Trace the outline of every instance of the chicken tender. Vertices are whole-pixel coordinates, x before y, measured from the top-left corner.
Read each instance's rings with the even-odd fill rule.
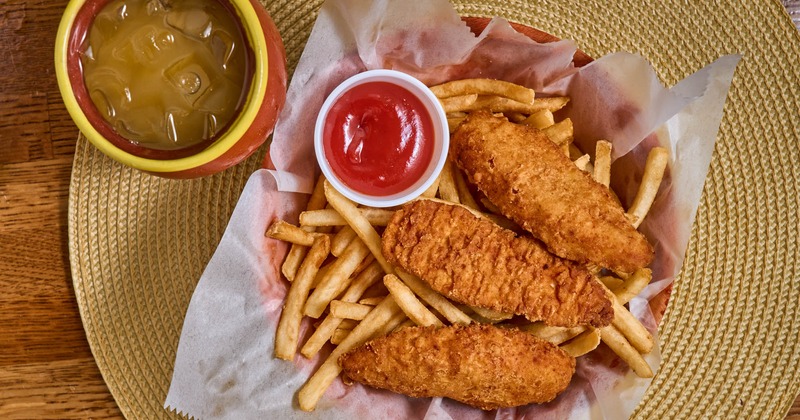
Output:
[[[435,290],[457,302],[503,312],[523,315],[531,321],[543,320],[548,325],[570,327],[581,325],[606,326],[613,320],[613,309],[610,297],[598,280],[583,266],[551,254],[535,239],[527,235],[521,236],[501,227],[461,206],[430,200],[417,200],[406,205],[396,212],[383,234],[382,252],[388,261],[421,278]]]
[[[362,345],[341,356],[339,362],[346,377],[373,387],[384,389],[414,397],[447,397],[484,410],[551,401],[568,386],[575,371],[575,359],[557,346],[519,330],[484,324],[472,324],[467,326],[431,327],[408,327]]]
[[[544,243],[549,250],[560,257],[583,263],[593,263],[616,271],[631,272],[648,265],[654,257],[653,247],[628,221],[621,206],[614,200],[607,188],[593,180],[589,175],[578,169],[546,135],[534,128],[511,123],[500,117],[495,117],[487,112],[474,112],[460,125],[452,137],[451,150],[458,165],[482,193],[507,216]]]

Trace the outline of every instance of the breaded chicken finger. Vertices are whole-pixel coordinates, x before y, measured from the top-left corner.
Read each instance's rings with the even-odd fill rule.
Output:
[[[484,324],[472,324],[468,326],[430,327],[408,327],[362,345],[341,356],[339,362],[346,377],[373,387],[385,389],[414,397],[447,397],[486,410],[551,401],[568,386],[575,371],[575,359],[558,347],[523,331]]]

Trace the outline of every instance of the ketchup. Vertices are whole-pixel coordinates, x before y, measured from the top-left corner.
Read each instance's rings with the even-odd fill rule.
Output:
[[[323,140],[325,154],[332,170],[341,181],[360,193],[375,196],[386,196],[398,193],[410,187],[423,176],[433,156],[434,129],[432,119],[422,102],[405,88],[386,82],[368,82],[353,87],[338,98],[331,107],[324,125]]]

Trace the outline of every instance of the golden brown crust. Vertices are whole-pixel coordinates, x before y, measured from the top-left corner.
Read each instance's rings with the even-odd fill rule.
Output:
[[[383,234],[382,251],[388,261],[420,277],[438,292],[458,302],[504,312],[522,315],[533,321],[542,320],[549,325],[570,327],[579,325],[606,326],[613,320],[613,310],[609,296],[597,279],[579,264],[552,255],[536,240],[528,236],[517,236],[514,232],[501,228],[489,220],[476,216],[464,207],[430,200],[418,200],[406,205],[396,212]]]
[[[561,257],[583,263],[591,263],[618,271],[628,272],[649,265],[655,252],[644,236],[631,226],[621,207],[613,198],[606,187],[596,182],[587,174],[577,168],[547,136],[534,128],[511,123],[504,119],[485,112],[471,113],[453,135],[451,143],[453,155],[458,165],[482,193],[507,216],[543,242],[551,252]]]
[[[339,362],[346,377],[365,384],[414,397],[447,397],[484,410],[551,401],[568,386],[575,371],[575,359],[556,346],[522,331],[483,324],[473,324],[468,326],[432,327],[407,327],[384,337],[373,340],[341,356]]]

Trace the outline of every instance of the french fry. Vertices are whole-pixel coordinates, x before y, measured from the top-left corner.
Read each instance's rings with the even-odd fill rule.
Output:
[[[598,346],[601,340],[600,330],[593,328],[588,328],[588,329],[566,343],[560,346],[564,350],[573,357],[577,358],[590,352]]]
[[[610,182],[611,151],[612,147],[611,143],[604,140],[601,140],[596,143],[595,160],[594,164],[593,177],[595,181],[607,187],[609,186]]]
[[[300,214],[299,218],[301,226],[342,226],[347,225],[347,221],[340,213],[333,209],[324,209],[320,210],[306,211]],[[390,210],[369,208],[361,208],[356,210],[372,225],[377,226],[386,226],[389,222],[394,212]]]
[[[495,323],[512,318],[514,314],[504,313],[500,312],[489,309],[478,307],[472,306],[470,307],[473,311],[473,312],[482,318],[486,321],[490,323]]]
[[[365,216],[359,210],[354,203],[337,191],[326,181],[325,184],[325,193],[329,202],[342,216],[354,230],[364,243],[387,274],[394,272],[394,268],[387,262],[382,253],[381,244],[381,238]]]
[[[567,118],[559,122],[543,129],[542,132],[547,135],[552,142],[560,146],[567,144],[573,141],[573,127],[571,119]]]
[[[531,126],[540,130],[553,125],[555,122],[553,114],[549,109],[543,109],[539,111],[532,114],[520,123]]]
[[[363,296],[365,298],[381,296],[385,296],[389,294],[388,290],[382,281],[374,283],[368,290],[366,290]]]
[[[590,155],[586,154],[577,159],[573,162],[579,169],[585,172],[591,172],[589,171],[590,161]]]
[[[635,349],[641,353],[649,353],[652,349],[654,345],[653,338],[647,329],[622,305],[624,305],[603,283],[603,286],[612,298],[612,303],[614,314],[612,325],[626,337],[629,342]]]
[[[281,270],[282,274],[291,282],[293,281],[300,265],[307,255],[308,247],[293,244],[290,249],[282,265]]]
[[[324,187],[325,177],[322,175],[320,175],[315,183],[315,185],[306,207],[307,210],[315,210],[324,209],[327,205],[327,199],[324,193]]]
[[[356,276],[357,275],[363,270],[375,261],[374,256],[370,253],[361,261],[354,271],[352,275],[352,276]]]
[[[535,95],[534,90],[526,87],[505,81],[490,79],[462,79],[441,84],[430,88],[433,93],[439,98],[446,98],[470,94],[489,95],[495,95],[511,99],[520,102],[530,104],[534,103]]]
[[[603,276],[598,278],[607,288],[613,291],[613,289],[621,287],[625,284],[624,280],[613,276]]]
[[[577,327],[569,328],[548,326],[542,322],[534,322],[529,324],[524,324],[519,327],[522,330],[531,333],[533,335],[557,345],[561,344],[575,337],[585,331],[586,327]]]
[[[442,107],[446,113],[458,112],[468,110],[470,106],[476,102],[478,98],[478,94],[470,94],[466,95],[462,95],[456,96],[440,99]]]
[[[502,211],[487,198],[484,196],[480,198],[480,200],[481,204],[490,212],[498,215],[502,214]]]
[[[621,305],[614,296],[613,303],[614,313],[613,326],[623,334],[634,348],[639,352],[645,354],[652,351],[654,344],[652,335],[649,332],[625,307]]]
[[[583,156],[584,154],[574,143],[570,143],[569,145],[570,153],[570,159],[574,161],[575,160]]]
[[[349,329],[337,328],[332,335],[330,340],[332,344],[337,345],[341,343],[352,331],[352,329]]]
[[[400,329],[417,325],[413,320],[407,319],[396,327],[393,331],[399,331]]]
[[[600,329],[601,340],[615,353],[630,366],[633,371],[640,377],[645,378],[649,378],[653,377],[653,373],[650,367],[638,351],[628,342],[623,334],[613,325],[609,325]]]
[[[611,288],[612,293],[614,293],[621,304],[626,304],[634,297],[638,295],[650,282],[652,278],[652,271],[647,268],[641,268],[636,271],[625,279],[621,287]]]
[[[566,106],[570,99],[569,97],[538,97],[531,108],[529,113],[534,114],[542,110],[547,110],[551,112],[555,112],[561,109]]]
[[[315,240],[307,256],[299,268],[295,281],[291,284],[276,332],[275,347],[274,351],[275,357],[286,360],[293,360],[297,348],[300,324],[303,316],[302,309],[305,303],[315,275],[318,269],[329,253],[330,247],[330,239],[326,236],[318,236]]]
[[[294,278],[298,270],[301,263],[305,257],[308,251],[307,247],[297,245],[293,244],[290,249],[282,265],[281,270],[282,274],[291,282]],[[320,174],[307,204],[307,210],[316,210],[325,208],[327,201],[324,195],[324,191],[323,186],[325,177]],[[304,230],[310,231],[314,231],[314,228],[304,228]]]
[[[307,246],[311,246],[313,243],[315,235],[311,232],[309,232],[282,220],[275,220],[269,227],[265,233],[265,236],[298,245]]]
[[[379,297],[374,297],[366,298],[359,300],[358,303],[365,305],[375,306],[379,304],[385,297],[386,296],[377,296]]]
[[[558,97],[536,98],[532,104],[527,104],[510,99],[497,96],[480,96],[473,102],[452,110],[459,111],[466,111],[487,110],[494,113],[498,113],[517,112],[531,115],[543,110],[547,110],[551,112],[555,112],[564,107],[569,101],[569,97]]]
[[[439,195],[441,199],[448,202],[460,204],[454,173],[457,169],[451,160],[447,158],[439,177]]]
[[[431,185],[428,189],[421,194],[421,197],[426,198],[434,198],[438,190],[441,177],[441,175],[436,178],[436,179]]]
[[[569,97],[558,97],[536,98],[533,103],[524,103],[507,98],[493,95],[482,95],[474,98],[463,96],[440,99],[446,112],[453,112],[455,111],[468,112],[480,110],[486,110],[493,113],[508,113],[515,112],[532,115],[544,110],[555,112],[564,107],[569,101]]]
[[[343,319],[340,323],[337,328],[339,329],[350,330],[354,329],[358,324],[360,322],[359,320],[347,319]]]
[[[461,170],[453,162],[452,167],[452,173],[460,203],[474,210],[481,210],[471,193]]]
[[[333,265],[332,261],[330,263],[323,265],[317,272],[314,278],[314,280],[312,284],[312,289],[317,287],[322,279],[326,277],[330,271]]]
[[[391,331],[405,320],[406,316],[390,295],[379,305],[373,309],[361,323],[334,349],[326,360],[303,386],[298,393],[298,402],[301,409],[305,411],[313,411],[319,400],[333,381],[342,372],[338,362],[339,357],[354,348],[377,336]]]
[[[373,308],[372,306],[364,305],[357,303],[346,302],[338,300],[332,300],[330,303],[330,313],[335,317],[344,319],[363,320],[366,316]]]
[[[411,290],[424,301],[438,312],[452,324],[470,324],[473,320],[442,295],[436,292],[420,279],[414,275],[398,269],[396,273]]]
[[[479,96],[475,102],[465,108],[464,110],[471,111],[484,109],[493,112],[500,112],[504,113],[511,112],[518,112],[531,115],[543,110],[547,110],[554,112],[564,107],[570,99],[566,97],[538,98],[531,104],[520,102],[506,98],[494,96]]]
[[[466,118],[467,117],[448,117],[447,120],[449,133],[452,134],[456,131],[458,127]]]
[[[331,337],[336,328],[346,321],[328,314],[312,335],[306,342],[301,349],[301,354],[307,358],[311,358],[320,351],[323,346]],[[363,295],[366,290],[381,279],[383,275],[383,270],[377,262],[373,262],[353,280],[347,290],[340,299],[345,302],[355,302]]]
[[[419,301],[410,288],[405,285],[398,277],[392,274],[387,274],[384,278],[384,283],[396,302],[402,309],[410,319],[414,321],[417,325],[426,326],[443,326],[442,322]]]
[[[661,147],[655,147],[649,153],[646,162],[640,186],[633,202],[627,213],[631,219],[634,227],[638,228],[649,211],[659,189],[666,168],[669,161],[669,156],[667,150]]]
[[[342,322],[346,321],[341,318],[337,318],[330,314],[328,314],[301,348],[300,353],[306,358],[310,359],[316,355],[327,342],[331,339],[334,332]]]
[[[361,240],[353,240],[342,255],[335,261],[331,264],[332,266],[326,277],[321,279],[319,283],[307,300],[304,309],[304,314],[313,318],[319,318],[330,302],[347,288],[351,279],[350,277],[362,261],[370,252],[366,245]]]
[[[516,123],[521,123],[528,118],[528,115],[518,112],[509,112],[504,114],[505,118],[506,118],[510,121]]]
[[[568,158],[570,157],[570,145],[572,140],[571,139],[569,143],[565,143],[560,146],[561,149],[563,154]]]
[[[491,95],[492,96],[479,96],[476,101],[466,107],[464,110],[468,111],[485,110],[495,113],[501,113],[516,112],[528,114],[532,113],[534,104],[521,102],[511,99],[503,97]]]
[[[351,243],[353,239],[357,236],[354,230],[349,226],[344,226],[340,231],[336,233],[333,238],[331,244],[331,254],[338,257],[343,253],[347,246]]]

